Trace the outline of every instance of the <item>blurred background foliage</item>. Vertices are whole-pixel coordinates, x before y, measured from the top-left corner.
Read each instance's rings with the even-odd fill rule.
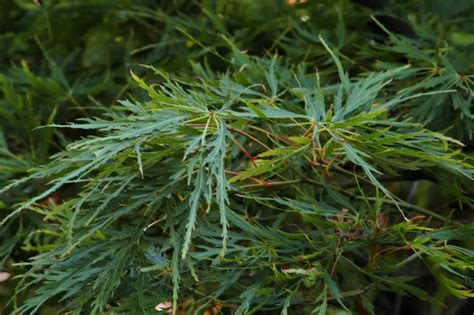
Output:
[[[130,70],[150,82],[159,82],[158,78],[140,64],[149,64],[183,78],[193,78],[196,64],[202,63],[215,72],[226,72],[233,57],[232,44],[248,54],[257,56],[282,55],[288,62],[301,63],[317,72],[316,65],[325,65],[320,77],[327,82],[337,82],[337,70],[318,38],[321,34],[335,49],[345,68],[352,77],[370,71],[387,69],[396,65],[411,64],[410,70],[390,89],[454,90],[458,92],[424,98],[421,105],[403,108],[399,114],[422,123],[429,128],[457,138],[465,144],[464,151],[472,156],[474,55],[474,2],[470,0],[445,1],[441,0],[324,0],[320,1],[246,0],[235,1],[221,0],[168,0],[164,1],[140,0],[0,0],[0,187],[28,173],[30,168],[46,163],[50,156],[64,148],[67,144],[89,134],[73,129],[36,128],[48,124],[70,122],[82,117],[102,114],[116,107],[118,100],[125,98],[143,100],[147,97],[130,79]],[[14,275],[24,272],[22,265],[15,265],[47,250],[55,237],[38,231],[54,230],[42,214],[29,211],[20,214],[0,228],[0,269]],[[411,202],[426,207],[447,203],[445,212],[450,212],[451,196],[430,182],[420,181],[417,185],[394,183],[390,189],[408,192],[415,187],[416,193]],[[395,297],[387,293],[379,299],[379,314],[446,314],[444,310],[429,307],[410,297]],[[15,205],[43,191],[47,182],[37,179],[0,195],[0,219],[11,212]],[[451,303],[450,314],[472,314],[471,304],[446,298],[446,292],[440,291],[435,294]],[[15,280],[0,283],[0,312],[12,293]],[[76,191],[65,190],[41,202],[58,204]],[[459,220],[472,223],[472,215],[466,211]],[[55,310],[53,304],[42,310],[43,314],[50,314]],[[466,210],[473,206],[467,196],[463,201]],[[428,277],[425,281],[426,286],[432,286],[434,280]]]

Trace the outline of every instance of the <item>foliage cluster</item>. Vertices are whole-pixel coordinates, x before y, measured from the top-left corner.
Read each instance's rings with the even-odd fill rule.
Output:
[[[16,1],[1,0],[0,19],[0,268],[16,276],[15,290],[0,283],[0,311],[20,313],[154,314],[158,304],[171,301],[171,310],[197,314],[213,311],[225,314],[395,314],[429,308],[432,314],[460,314],[474,296],[474,226],[472,222],[474,164],[472,160],[473,113],[474,5],[471,0],[458,0],[455,6],[441,0],[391,1],[228,1],[224,0]]]

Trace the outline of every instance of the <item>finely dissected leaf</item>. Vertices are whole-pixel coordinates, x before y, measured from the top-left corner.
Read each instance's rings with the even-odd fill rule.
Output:
[[[20,282],[9,305],[0,295],[0,313],[33,314],[45,310],[56,313],[127,314],[167,311],[192,314],[247,313],[317,314],[390,312],[384,300],[396,298],[407,309],[406,296],[431,303],[430,311],[441,313],[473,295],[472,220],[474,167],[472,158],[473,92],[472,52],[468,35],[474,32],[467,20],[474,8],[467,0],[452,5],[419,1],[375,9],[362,8],[364,1],[281,1],[176,1],[158,5],[152,1],[126,2],[5,2],[0,13],[0,47],[0,100],[0,264]]]

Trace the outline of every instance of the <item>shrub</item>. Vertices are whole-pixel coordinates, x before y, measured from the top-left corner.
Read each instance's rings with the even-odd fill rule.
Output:
[[[433,310],[456,307],[461,299],[473,297],[472,218],[463,210],[472,207],[473,160],[461,149],[472,135],[472,70],[463,58],[469,55],[470,36],[453,17],[444,23],[453,31],[442,38],[425,15],[416,15],[411,25],[398,21],[394,30],[386,14],[370,18],[368,10],[352,2],[287,4],[274,1],[232,3],[223,1],[195,3],[178,2],[161,7],[150,3],[109,5],[98,1],[90,4],[54,3],[25,7],[36,13],[49,41],[48,48],[36,37],[40,51],[50,68],[49,76],[34,74],[27,64],[11,68],[17,79],[2,76],[3,102],[11,107],[1,112],[6,139],[1,142],[5,182],[15,178],[1,190],[4,205],[2,253],[6,259],[20,261],[22,276],[10,302],[13,312],[31,314],[52,301],[58,313],[150,313],[162,306],[191,313],[216,312],[243,314],[258,312],[305,313],[381,313],[392,291],[399,301],[405,294],[433,304]],[[76,9],[95,9],[93,17],[103,19],[84,34],[80,74],[54,61],[72,43],[67,35],[84,25],[75,20],[62,33],[54,25],[69,15],[77,20]],[[388,11],[401,14],[427,8],[423,3],[409,4]],[[149,29],[159,25],[161,42],[155,44],[141,28]],[[433,20],[446,13],[441,4],[429,14]],[[122,61],[151,48],[152,54]],[[20,234],[15,235],[15,222],[24,222]],[[39,105],[44,101],[55,106],[43,110]],[[57,112],[72,110],[71,116],[58,116]],[[124,46],[124,27],[131,35]],[[34,40],[25,32],[26,42]]]

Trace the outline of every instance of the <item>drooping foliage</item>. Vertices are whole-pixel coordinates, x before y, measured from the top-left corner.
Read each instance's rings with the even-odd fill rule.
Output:
[[[152,1],[65,1],[37,3],[19,1],[7,4],[0,43],[6,47],[0,56],[0,105],[1,233],[0,259],[6,269],[18,276],[16,288],[6,300],[8,311],[31,315],[52,306],[55,313],[152,313],[171,302],[170,311],[274,314],[388,313],[385,305],[394,294],[399,303],[411,303],[405,296],[431,303],[435,313],[458,308],[473,295],[472,209],[474,167],[470,153],[473,123],[472,24],[468,18],[474,11],[471,1],[459,1],[457,9],[445,7],[441,1],[402,1],[402,5],[367,8],[364,1],[331,1],[295,3],[291,1],[171,1],[160,3]]]

